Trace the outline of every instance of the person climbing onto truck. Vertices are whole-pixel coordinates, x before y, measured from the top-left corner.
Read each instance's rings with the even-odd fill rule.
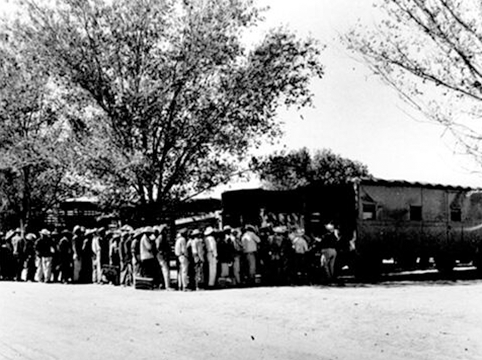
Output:
[[[335,264],[337,253],[337,245],[340,238],[338,230],[332,222],[329,222],[324,226],[327,231],[322,237],[321,242],[321,264],[325,271],[326,279],[327,283],[333,281],[335,277]]]

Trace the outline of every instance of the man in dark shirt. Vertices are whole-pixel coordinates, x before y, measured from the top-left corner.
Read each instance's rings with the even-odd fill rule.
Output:
[[[170,290],[170,268],[169,263],[170,259],[171,247],[169,240],[168,228],[164,225],[159,226],[161,227],[156,228],[156,233],[155,231],[156,238],[155,242],[157,251],[156,255],[162,274],[162,278],[165,290]]]
[[[52,268],[52,259],[54,251],[54,244],[50,237],[50,231],[44,229],[39,232],[39,239],[35,242],[35,247],[37,267],[36,280],[40,282],[51,282]]]
[[[321,263],[325,270],[327,281],[331,281],[335,275],[335,262],[337,254],[336,248],[339,240],[339,235],[338,231],[331,222],[325,225],[327,232],[323,236],[321,240]]]

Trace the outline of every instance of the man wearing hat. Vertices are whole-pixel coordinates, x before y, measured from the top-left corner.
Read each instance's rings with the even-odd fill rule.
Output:
[[[217,251],[217,245],[216,240],[214,236],[214,229],[210,226],[206,228],[204,233],[205,239],[206,256],[208,268],[208,284],[207,284],[209,288],[214,288],[216,281],[217,259],[218,254]]]
[[[26,278],[27,281],[35,281],[36,267],[36,261],[35,244],[37,239],[36,235],[32,233],[28,233],[25,237],[26,242],[25,251],[25,256]]]
[[[81,252],[81,259],[82,265],[79,276],[79,282],[84,284],[88,283],[92,283],[93,267],[93,261],[92,240],[94,233],[95,235],[96,229],[94,228],[92,229],[87,229],[84,234]]]
[[[67,283],[71,281],[72,277],[72,249],[70,237],[70,232],[65,229],[60,232],[60,240],[58,244],[59,268],[59,281],[63,283]]]
[[[160,278],[159,274],[160,272],[157,260],[155,257],[156,255],[156,249],[155,244],[154,231],[152,227],[148,226],[143,228],[139,231],[140,241],[140,250],[141,272],[142,275],[153,280],[152,284],[156,289],[160,283]]]
[[[11,239],[13,259],[13,263],[14,277],[16,281],[22,281],[21,276],[24,265],[25,256],[25,240],[21,234],[21,231],[18,227],[14,232]]]
[[[92,250],[93,258],[92,256],[93,266],[93,272],[92,279],[94,283],[102,283],[102,267],[109,264],[109,242],[106,236],[105,231],[102,227],[98,229],[94,229],[94,232],[92,240]]]
[[[228,282],[231,283],[232,281],[230,274],[230,264],[233,262],[234,252],[233,242],[231,232],[231,227],[226,224],[223,229],[221,236],[217,245],[218,255],[218,260],[220,264],[220,272],[219,281],[224,283]]]
[[[42,229],[39,233],[39,238],[36,242],[35,245],[37,273],[36,274],[36,280],[40,282],[51,282],[52,268],[52,258],[54,251],[54,245],[50,237],[50,233],[47,229]]]
[[[178,277],[178,289],[185,291],[188,289],[188,275],[189,263],[187,251],[187,242],[185,237],[186,231],[185,229],[180,229],[176,235],[175,248],[175,254],[178,259],[179,266]]]
[[[84,241],[84,230],[82,226],[76,225],[73,229],[72,245],[73,263],[73,277],[72,279],[74,283],[78,283],[80,280],[80,273],[82,269],[83,264],[82,263],[82,249]]]
[[[260,243],[260,238],[256,234],[255,229],[253,225],[248,225],[245,227],[245,231],[241,238],[243,246],[243,250],[246,262],[248,265],[248,283],[253,284],[255,283],[256,269],[256,256],[258,248],[258,244]]]
[[[157,252],[156,257],[160,267],[162,274],[162,278],[164,283],[164,287],[167,291],[171,289],[170,284],[170,268],[169,263],[171,252],[171,246],[169,240],[169,236],[168,229],[166,225],[161,225],[155,229],[156,231],[156,236],[155,243]]]
[[[306,278],[307,274],[306,267],[307,260],[306,259],[306,254],[309,250],[308,245],[303,229],[300,228],[295,230],[293,238],[294,260],[296,280],[298,281],[302,281]]]
[[[321,247],[321,263],[325,270],[325,274],[328,281],[332,280],[335,275],[335,262],[337,254],[336,248],[338,244],[339,238],[339,233],[332,222],[328,222],[325,226],[327,233],[322,236],[320,247]]]
[[[201,232],[197,229],[196,229],[191,232],[190,246],[192,253],[194,265],[194,269],[195,275],[194,274],[195,285],[196,291],[202,288],[204,284],[204,271],[205,251],[205,247],[204,242],[201,236]]]
[[[13,229],[7,232],[4,238],[0,238],[0,278],[6,280],[12,280],[14,277],[12,262],[13,262],[12,248],[11,241],[10,241],[14,234]]]
[[[131,233],[133,229],[125,225],[121,229],[121,237],[119,245],[120,257],[120,284],[124,286],[129,286],[133,284],[132,256],[131,250],[132,238]]]

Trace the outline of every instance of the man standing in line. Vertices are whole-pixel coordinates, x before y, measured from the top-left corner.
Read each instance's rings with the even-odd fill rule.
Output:
[[[158,233],[155,241],[157,252],[156,256],[161,270],[164,284],[164,288],[167,290],[171,290],[170,285],[170,268],[169,264],[171,251],[171,247],[169,241],[169,236],[167,226],[162,225],[157,229]]]
[[[120,284],[124,286],[129,286],[133,284],[132,258],[131,248],[132,240],[131,233],[133,230],[129,225],[125,225],[121,228],[122,232],[121,239],[119,246],[120,254]]]
[[[241,258],[243,254],[243,245],[241,239],[241,231],[238,229],[233,229],[231,232],[230,238],[232,242],[233,248],[233,285],[237,286],[241,286]]]
[[[204,271],[205,249],[204,242],[198,229],[195,229],[191,234],[192,239],[191,246],[192,253],[194,261],[195,279],[195,286],[196,290],[200,290],[204,284]]]
[[[134,281],[133,283],[135,286],[135,279],[136,277],[141,276],[141,270],[140,249],[140,238],[142,234],[141,234],[139,229],[137,229],[132,235],[132,239],[130,251],[131,251],[132,266],[133,272],[133,277]]]
[[[52,258],[54,250],[54,245],[50,237],[50,233],[47,229],[42,229],[39,233],[40,238],[36,241],[35,245],[37,268],[36,280],[40,282],[51,282],[52,266]]]
[[[256,231],[253,225],[246,225],[244,234],[241,239],[243,246],[243,251],[248,267],[248,282],[251,286],[255,283],[256,269],[256,256],[258,244],[260,243],[260,238],[256,235]]]
[[[21,235],[21,231],[18,227],[14,232],[11,240],[13,257],[14,275],[15,281],[21,281],[22,279],[21,277],[24,265],[25,256],[25,238]]]
[[[102,277],[101,248],[103,240],[100,235],[98,229],[96,229],[92,239],[92,260],[93,264],[92,279],[93,283],[98,283],[99,285],[102,281]]]
[[[25,237],[26,240],[25,253],[26,279],[26,281],[35,281],[36,267],[36,262],[35,245],[37,238],[34,233],[28,233]]]
[[[226,283],[233,283],[230,274],[230,265],[233,261],[234,253],[234,249],[233,242],[231,238],[231,227],[227,225],[223,227],[223,231],[220,235],[219,241],[217,245],[218,255],[218,260],[220,263],[220,272],[219,279],[220,285],[226,285]]]
[[[83,229],[81,226],[77,225],[73,228],[72,246],[73,260],[73,279],[72,279],[74,283],[78,283],[80,280],[80,274],[82,267],[82,247],[84,242]]]
[[[148,226],[140,230],[141,235],[140,244],[140,253],[141,269],[141,273],[144,277],[151,278],[154,289],[159,287],[160,281],[159,270],[159,266],[156,257],[156,248],[154,235],[154,231],[152,227]]]
[[[61,238],[58,245],[59,263],[60,277],[59,281],[63,283],[67,283],[71,281],[72,275],[72,250],[71,243],[69,239],[70,234],[66,229],[61,232]]]
[[[309,250],[308,246],[303,229],[297,229],[295,232],[293,242],[293,246],[295,258],[295,277],[298,282],[306,281],[307,272],[306,274],[306,254]]]
[[[205,239],[206,253],[206,257],[208,265],[208,288],[212,288],[216,285],[217,265],[217,255],[218,257],[216,240],[214,237],[214,229],[210,226],[206,228],[204,233]]]
[[[185,236],[186,230],[182,229],[177,232],[175,247],[175,255],[177,256],[179,264],[178,279],[178,289],[184,291],[188,290],[188,276],[189,262],[187,254],[187,244]]]

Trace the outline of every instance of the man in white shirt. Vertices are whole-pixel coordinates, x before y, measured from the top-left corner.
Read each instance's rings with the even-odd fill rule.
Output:
[[[248,268],[248,283],[252,285],[255,281],[256,271],[256,256],[258,248],[258,244],[260,243],[260,238],[256,235],[256,231],[253,225],[246,225],[244,234],[242,236],[243,251]]]
[[[179,263],[178,286],[179,290],[186,291],[188,288],[188,273],[189,263],[187,255],[187,242],[185,237],[185,233],[186,233],[185,229],[181,229],[177,234],[175,244],[175,254],[178,259]]]
[[[216,281],[217,259],[217,245],[216,241],[214,237],[214,229],[211,227],[207,227],[204,233],[206,249],[206,257],[208,265],[208,287],[211,288],[215,286]]]

